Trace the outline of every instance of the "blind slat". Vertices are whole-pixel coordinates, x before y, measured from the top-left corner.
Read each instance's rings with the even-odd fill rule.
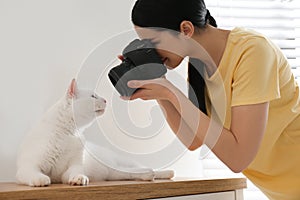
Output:
[[[297,67],[299,72],[300,70],[300,59],[288,59],[289,64],[291,65],[292,69],[297,69]],[[299,77],[299,73],[298,71],[298,75]]]
[[[295,49],[282,49],[283,53],[289,58],[295,58],[300,57],[300,51],[296,51]]]
[[[300,26],[300,24],[296,25],[297,23],[298,22],[288,19],[279,19],[275,21],[274,19],[265,19],[255,20],[251,19],[235,20],[234,18],[230,17],[223,17],[225,16],[219,17],[217,16],[215,17],[219,19],[218,21],[223,21],[222,25],[225,26],[232,26],[234,21],[235,26],[242,26],[258,28],[266,29],[264,28],[288,29],[295,29],[295,26]]]
[[[245,9],[225,8],[223,9],[218,9],[214,10],[213,15],[214,16],[231,17],[236,18],[255,19],[274,19],[272,20],[287,19],[292,20],[300,18],[300,14],[297,14],[291,15],[292,10],[288,9],[282,9],[284,10],[277,9],[273,11],[267,10],[265,8],[260,10],[256,9]]]
[[[253,0],[247,1],[238,0],[234,1],[229,1],[231,3],[228,3],[228,1],[213,1],[209,0],[210,1],[207,1],[206,5],[210,7],[225,8],[242,8],[261,9],[267,8],[272,9],[289,9],[300,8],[300,4],[294,3],[275,2],[273,1],[265,1],[257,0],[260,2],[258,3],[253,3]]]
[[[279,47],[284,49],[285,48],[300,48],[300,39],[299,41],[297,40],[281,40],[273,39],[272,41],[279,46]]]

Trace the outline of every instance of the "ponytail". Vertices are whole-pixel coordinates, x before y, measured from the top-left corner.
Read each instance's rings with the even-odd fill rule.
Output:
[[[215,27],[217,27],[217,25],[216,21],[211,15],[208,9],[207,8],[206,18],[205,16],[206,23],[207,23],[212,26]]]
[[[188,70],[188,83],[189,81],[188,94],[189,98],[193,104],[199,108],[203,113],[207,114],[205,98],[205,93],[206,87],[204,77],[203,79],[205,64],[201,61],[197,59],[191,58],[189,59]],[[209,10],[207,8],[207,12],[205,17],[206,23],[212,26],[217,27],[217,25],[216,21],[210,14]]]

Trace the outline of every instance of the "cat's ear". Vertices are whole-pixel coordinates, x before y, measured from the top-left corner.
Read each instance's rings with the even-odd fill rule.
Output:
[[[68,90],[67,94],[69,98],[73,98],[76,97],[77,87],[76,80],[74,79],[72,79],[71,83]]]

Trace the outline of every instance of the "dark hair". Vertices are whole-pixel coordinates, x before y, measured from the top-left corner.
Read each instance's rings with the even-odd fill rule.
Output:
[[[196,27],[203,29],[209,24],[217,28],[216,20],[212,17],[203,0],[137,0],[134,5],[131,16],[133,24],[142,27],[151,27],[164,28],[176,31],[180,31],[180,25],[182,21],[186,20],[191,22]],[[189,94],[189,98],[202,112],[206,113],[205,98],[205,82],[203,76],[204,67],[204,63],[199,60],[190,58],[188,69]]]
[[[199,28],[205,28],[206,24],[208,23],[216,27],[216,22],[207,9],[205,4],[203,0],[137,0],[134,5],[131,15],[132,22],[136,25],[142,27],[155,27],[164,28],[176,31],[180,31],[180,23],[185,20],[190,21],[194,24],[193,25]]]

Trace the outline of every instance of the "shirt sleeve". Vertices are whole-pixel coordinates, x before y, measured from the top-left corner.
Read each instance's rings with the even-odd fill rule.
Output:
[[[245,105],[252,104],[256,104],[270,101],[276,99],[280,97],[279,78],[279,70],[278,57],[274,48],[265,38],[257,38],[247,41],[246,45],[244,46],[242,54],[235,71],[234,70],[232,85],[232,102],[231,106]]]

